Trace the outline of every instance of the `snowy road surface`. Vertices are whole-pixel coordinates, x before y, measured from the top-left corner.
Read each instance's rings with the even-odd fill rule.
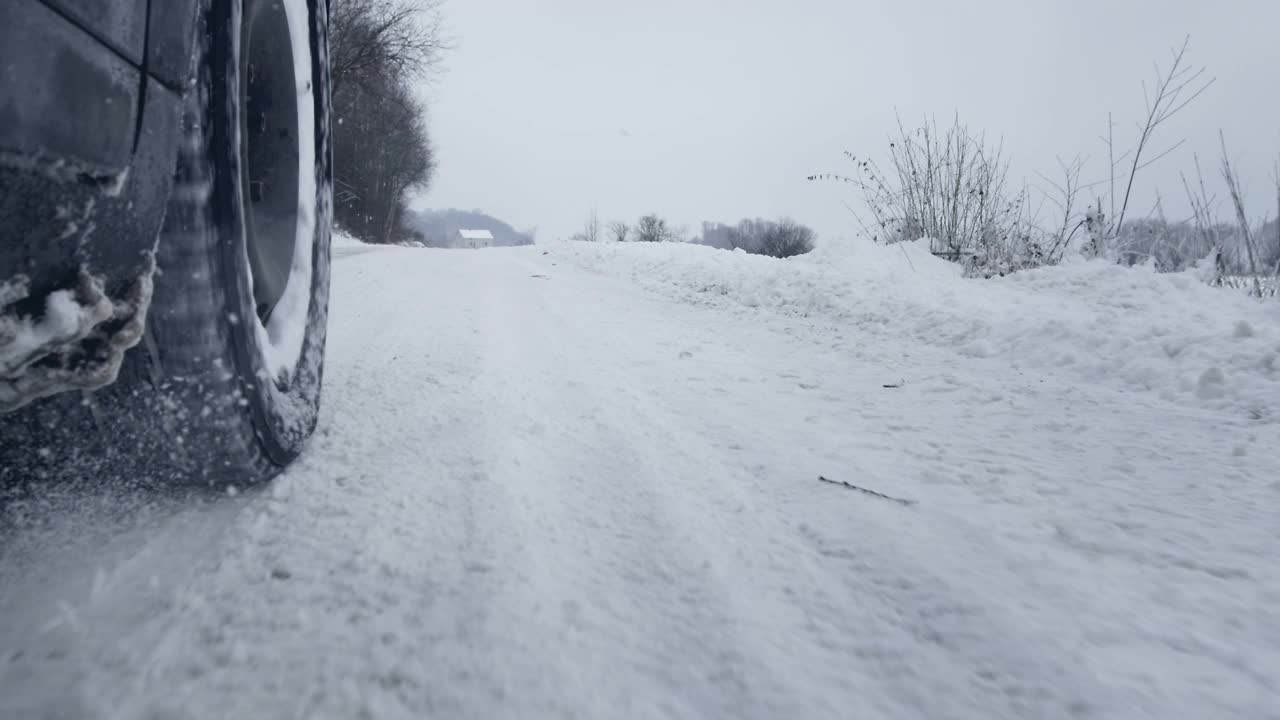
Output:
[[[1161,395],[992,352],[962,352],[897,331],[870,304],[847,316],[777,312],[759,303],[696,302],[603,267],[620,254],[542,247],[480,251],[338,248],[322,426],[302,460],[269,488],[196,504],[108,494],[5,508],[0,538],[0,718],[693,718],[1280,718],[1280,463],[1272,394],[1248,416],[1212,404],[1231,392]],[[1256,317],[1240,347],[1263,353],[1276,342]],[[915,503],[907,505],[816,479],[821,475]]]

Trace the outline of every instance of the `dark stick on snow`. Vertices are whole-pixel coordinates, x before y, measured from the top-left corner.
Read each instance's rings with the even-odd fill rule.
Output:
[[[843,481],[829,479],[823,476],[819,476],[818,479],[823,482],[831,484],[838,485],[870,495],[906,506],[910,506],[914,505],[916,501],[894,497],[872,490]]]

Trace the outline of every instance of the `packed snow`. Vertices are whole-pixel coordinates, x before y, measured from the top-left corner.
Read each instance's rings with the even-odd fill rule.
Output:
[[[992,280],[968,280],[918,247],[832,246],[786,261],[683,245],[560,245],[475,251],[369,247],[338,239],[322,427],[299,463],[263,491],[195,503],[112,492],[6,500],[0,518],[0,717],[348,717],[1245,718],[1280,719],[1280,329],[1277,305],[1206,287],[1195,278],[1085,262]]]

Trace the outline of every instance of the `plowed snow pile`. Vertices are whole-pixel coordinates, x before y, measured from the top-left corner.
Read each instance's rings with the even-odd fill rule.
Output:
[[[992,358],[1027,372],[1054,374],[1083,383],[1112,383],[1118,390],[1155,393],[1164,398],[1271,422],[1280,421],[1280,301],[1258,301],[1241,292],[1210,287],[1192,273],[1160,274],[1146,268],[1123,268],[1104,261],[1081,261],[989,280],[962,278],[959,266],[933,257],[922,242],[888,247],[855,242],[823,247],[805,256],[783,260],[686,244],[618,245],[567,244],[552,251],[590,269],[628,277],[691,302],[761,308],[843,326],[874,337],[907,337],[972,358]]]

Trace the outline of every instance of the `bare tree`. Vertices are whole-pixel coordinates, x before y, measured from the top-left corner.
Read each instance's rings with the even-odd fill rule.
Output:
[[[451,48],[440,11],[442,0],[333,0],[330,4],[330,60],[332,93],[340,93],[348,82],[355,81],[365,74],[391,72],[417,78],[425,77],[438,68],[444,52]]]
[[[668,224],[666,220],[655,214],[649,214],[640,218],[634,231],[635,240],[639,242],[668,242],[675,240],[675,234]]]
[[[732,233],[734,228],[718,222],[703,221],[699,238],[694,241],[699,244],[722,249],[733,249]]]
[[[761,219],[743,219],[736,225],[727,229],[729,245],[733,250],[742,250],[749,253],[757,253],[760,246],[760,237],[764,232],[763,227],[768,221]]]
[[[628,223],[620,221],[613,221],[608,224],[607,228],[610,238],[616,242],[627,242],[631,231],[631,227]]]
[[[429,186],[436,164],[426,125],[426,112],[412,89],[412,82],[429,75],[437,67],[443,51],[448,48],[439,11],[441,0],[333,0],[330,10],[332,100],[335,122],[332,128],[335,183],[342,191],[335,195],[335,219],[348,230],[369,242],[391,242],[407,232],[400,222],[410,190]]]
[[[374,77],[361,84],[351,84],[344,95],[334,98],[335,112],[342,121],[334,129],[333,146],[335,177],[345,186],[344,201],[335,205],[335,219],[353,233],[369,242],[390,242],[400,226],[399,219],[404,210],[406,194],[412,189],[426,187],[434,174],[435,158],[426,129],[425,116],[407,87],[391,77]]]
[[[570,240],[581,242],[589,242],[594,243],[600,241],[600,224],[596,210],[592,209],[589,213],[584,224],[583,230],[573,236]]]

